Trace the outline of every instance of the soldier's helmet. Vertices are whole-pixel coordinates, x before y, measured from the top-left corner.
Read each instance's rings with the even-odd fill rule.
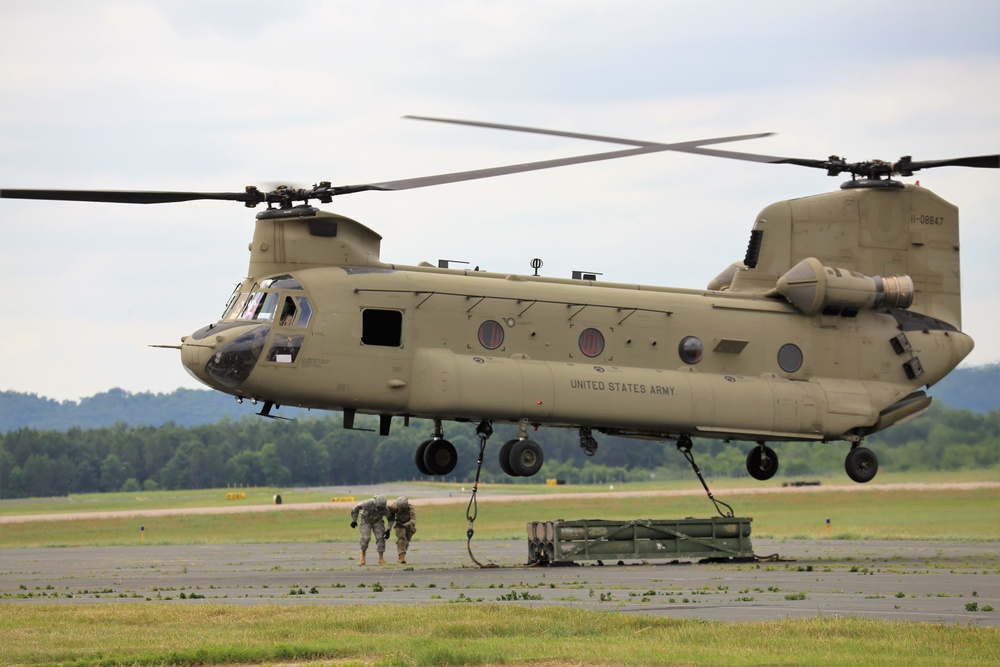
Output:
[[[375,495],[373,499],[375,504],[379,508],[385,508],[387,503],[384,495],[379,494]]]
[[[408,506],[408,499],[402,496],[397,498],[396,503],[396,508],[397,510],[405,508]]]

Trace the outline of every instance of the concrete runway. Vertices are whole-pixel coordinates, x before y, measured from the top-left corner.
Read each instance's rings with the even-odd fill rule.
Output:
[[[918,541],[752,540],[757,556],[779,554],[781,562],[707,564],[660,561],[553,567],[527,567],[527,540],[473,541],[473,553],[479,561],[496,563],[498,568],[479,569],[471,561],[464,542],[420,542],[412,543],[407,565],[357,566],[357,545],[350,543],[50,548],[0,550],[0,601],[4,604],[121,602],[170,599],[174,605],[210,602],[233,604],[437,604],[471,600],[543,607],[558,605],[595,610],[726,621],[767,620],[837,615],[928,622],[1000,626],[1000,542],[964,543]],[[374,543],[369,552],[369,563],[375,558]],[[392,543],[386,553],[396,560]]]

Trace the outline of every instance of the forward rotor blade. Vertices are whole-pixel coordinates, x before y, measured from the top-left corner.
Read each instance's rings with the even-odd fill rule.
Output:
[[[261,202],[260,194],[256,198],[248,192],[232,193],[213,193],[154,191],[84,190],[18,189],[1,189],[0,198],[115,203],[149,204],[168,203],[201,200],[224,200],[246,202]]]
[[[279,188],[273,192],[262,192],[250,186],[245,192],[231,193],[212,193],[156,191],[0,189],[0,198],[146,204],[179,202],[198,200],[221,200],[240,201],[250,207],[263,202],[287,205],[292,201],[307,201],[311,198],[326,202],[333,196],[364,191],[390,191],[411,189],[572,165],[666,151],[689,151],[700,146],[766,137],[772,133],[759,133],[672,143],[657,143],[599,137],[581,134],[467,121],[450,121],[443,119],[421,118],[477,126],[519,130],[574,138],[595,139],[635,146],[628,149],[488,168],[365,184],[333,186],[326,182],[309,189],[291,189]]]

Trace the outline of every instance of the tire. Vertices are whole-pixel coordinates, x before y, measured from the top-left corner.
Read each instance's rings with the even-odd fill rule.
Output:
[[[864,447],[854,447],[848,454],[845,460],[845,469],[849,477],[854,481],[858,483],[865,483],[874,478],[878,470],[878,462],[877,457],[873,451]]]
[[[749,475],[755,479],[761,481],[765,481],[771,479],[776,473],[778,469],[778,459],[776,453],[769,447],[762,445],[753,448],[748,454],[746,460],[746,465]]]
[[[515,439],[506,442],[501,448],[499,455],[499,463],[501,468],[504,473],[510,476],[518,476],[511,467],[510,462],[510,451],[519,441]]]
[[[541,447],[535,442],[529,439],[518,441],[510,450],[509,457],[509,464],[511,468],[517,476],[529,477],[535,475],[541,469],[544,459],[543,453]]]
[[[414,459],[415,457],[415,464],[419,472],[424,475],[429,475],[431,474],[424,461],[424,456],[427,448],[433,440],[428,439],[420,443],[416,449]]]
[[[448,474],[453,471],[457,463],[457,452],[453,444],[446,440],[440,439],[435,439],[428,444],[424,452],[423,461],[430,475],[435,476],[443,476]]]

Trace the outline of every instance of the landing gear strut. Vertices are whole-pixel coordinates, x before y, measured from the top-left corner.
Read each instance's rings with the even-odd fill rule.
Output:
[[[746,461],[747,470],[752,478],[762,481],[770,479],[776,474],[778,467],[778,458],[775,452],[762,441],[757,446],[749,452]]]
[[[415,465],[422,474],[433,476],[444,476],[453,471],[457,463],[457,452],[453,444],[443,438],[441,420],[434,420],[434,428],[431,438],[420,443],[415,452]]]
[[[876,475],[878,468],[878,461],[874,452],[868,448],[859,446],[861,443],[854,443],[845,460],[845,468],[848,475],[853,481],[860,483],[865,483],[871,480]]]

